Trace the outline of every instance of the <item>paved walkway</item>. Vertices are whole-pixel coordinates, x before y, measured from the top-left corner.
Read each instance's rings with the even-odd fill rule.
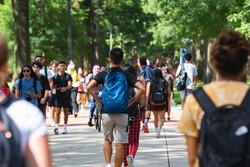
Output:
[[[102,148],[103,137],[102,133],[98,133],[94,128],[90,128],[86,125],[87,121],[87,112],[83,112],[77,119],[73,118],[70,118],[69,122],[72,126],[69,126],[69,133],[66,135],[54,135],[51,128],[49,126],[50,137],[49,135],[52,152],[53,158],[53,166],[58,167],[104,167],[104,162]],[[136,167],[187,167],[187,157],[184,139],[178,131],[177,126],[180,114],[180,107],[173,107],[172,121],[165,123],[161,139],[156,139],[154,130],[152,122],[150,124],[150,133],[148,134],[141,133],[139,150],[138,151],[135,163]]]

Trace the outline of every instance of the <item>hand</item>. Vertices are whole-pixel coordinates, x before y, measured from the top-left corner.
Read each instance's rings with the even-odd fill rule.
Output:
[[[45,98],[42,98],[40,101],[41,104],[45,104],[46,100]]]
[[[67,88],[66,87],[62,87],[60,90],[62,91],[60,92],[66,92],[67,90]]]

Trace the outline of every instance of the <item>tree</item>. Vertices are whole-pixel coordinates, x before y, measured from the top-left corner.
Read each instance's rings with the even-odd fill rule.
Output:
[[[13,9],[14,23],[15,38],[16,44],[15,50],[16,60],[16,65],[19,66],[19,67],[29,63],[30,61],[30,49],[29,30],[29,1],[27,0],[20,1],[18,0],[12,0]]]
[[[67,40],[68,56],[68,60],[72,60],[73,56],[72,55],[72,21],[71,8],[71,4],[72,6],[71,0],[67,0]]]

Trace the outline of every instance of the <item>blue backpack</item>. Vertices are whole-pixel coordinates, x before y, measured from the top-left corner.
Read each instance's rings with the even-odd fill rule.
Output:
[[[123,113],[127,112],[129,95],[128,94],[128,85],[125,74],[123,71],[109,71],[106,76],[105,79],[104,86],[102,94],[103,108],[103,110],[108,112],[109,113]]]

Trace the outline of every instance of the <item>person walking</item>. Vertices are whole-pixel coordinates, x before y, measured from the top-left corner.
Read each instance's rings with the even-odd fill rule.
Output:
[[[188,153],[189,167],[233,166],[250,166],[248,158],[249,156],[249,149],[248,145],[249,141],[250,99],[250,90],[248,85],[242,82],[243,75],[246,75],[246,66],[250,52],[250,44],[244,36],[233,30],[224,30],[219,36],[212,46],[209,58],[211,64],[215,70],[217,76],[217,80],[203,86],[203,88],[199,89],[187,98],[184,105],[179,127],[180,131],[185,135]]]
[[[15,92],[15,96],[18,98],[25,99],[25,100],[30,102],[35,105],[38,106],[38,102],[37,100],[41,98],[41,93],[42,87],[38,79],[31,66],[29,65],[24,65],[21,70],[21,72],[19,76],[19,79],[16,80],[14,84]]]
[[[156,132],[156,137],[159,138],[160,138],[161,134],[161,130],[164,124],[165,118],[165,113],[168,109],[168,98],[170,98],[170,95],[171,91],[167,81],[164,78],[160,69],[155,69],[154,74],[154,78],[152,82],[148,83],[146,88],[147,108],[154,113],[154,124]]]
[[[90,100],[89,98],[90,104],[90,108],[89,119],[88,124],[91,128],[93,126],[93,122],[92,122],[94,115],[94,114],[96,107],[96,102],[94,98],[92,97],[94,96],[90,96]],[[87,84],[91,82],[100,71],[100,66],[98,65],[94,65],[92,71],[92,73],[87,76],[86,81]],[[99,95],[102,85],[97,86],[99,87],[96,86],[94,89],[96,93],[97,94]]]
[[[67,130],[68,114],[71,110],[72,106],[71,105],[71,99],[70,92],[72,85],[72,76],[71,78],[70,74],[66,73],[66,62],[62,61],[59,61],[58,66],[58,74],[54,76],[53,81],[53,88],[51,88],[56,90],[54,107],[55,111],[55,123],[54,132],[55,134],[59,134],[59,132],[58,125],[59,125],[61,109],[63,108],[64,116],[64,126],[62,134],[67,134],[68,131]]]
[[[121,167],[124,157],[124,144],[128,143],[128,134],[127,130],[128,122],[128,116],[127,111],[128,107],[138,100],[145,90],[144,86],[137,80],[136,76],[132,75],[129,73],[124,73],[121,68],[123,60],[123,51],[119,48],[113,48],[110,52],[109,57],[111,69],[107,72],[102,72],[96,75],[94,79],[88,84],[88,91],[94,98],[99,106],[102,110],[102,117],[104,137],[104,143],[103,148],[104,152],[104,156],[106,167],[111,167],[112,145],[113,140],[115,143],[116,150],[114,162],[114,167]],[[128,101],[128,87],[137,87],[138,91],[135,96]],[[104,84],[103,88],[102,99],[99,98],[94,89],[95,85],[96,86],[100,84]]]
[[[186,73],[187,77],[186,78],[185,84],[185,88],[183,91],[182,90],[180,95],[182,100],[182,107],[187,96],[191,94],[195,87],[198,79],[198,75],[196,66],[193,64],[192,63],[192,57],[191,53],[186,53],[184,57],[185,61],[185,63],[184,64],[180,64],[177,69],[176,74],[177,77],[183,73]]]
[[[72,110],[75,118],[76,116],[77,118],[79,111],[79,106],[77,102],[77,93],[78,93],[77,91],[79,86],[79,82],[78,75],[75,69],[75,65],[73,61],[71,60],[68,65],[67,70],[66,72],[71,75],[73,82],[72,80],[71,96],[71,101]]]
[[[128,143],[124,145],[124,159],[123,164],[124,162],[124,167],[134,167],[135,165],[135,159],[137,151],[139,146],[140,126],[140,120],[141,122],[140,115],[140,108],[142,108],[142,106],[145,106],[145,98],[142,94],[142,97],[141,95],[138,101],[137,101],[128,108],[128,117],[129,122],[128,137]],[[141,76],[139,76],[139,69],[130,65],[126,65],[124,68],[124,71],[132,74],[138,77],[138,81],[140,81],[143,85],[144,83],[144,78]],[[135,95],[138,90],[135,88],[129,88],[129,97],[131,98]]]
[[[140,68],[140,76],[142,76],[143,77],[145,89],[146,89],[146,85],[150,82],[152,81],[153,77],[153,69],[152,69],[147,65],[147,61],[146,57],[141,57],[138,64]],[[141,120],[143,124],[142,126],[144,131],[144,133],[149,133],[148,124],[149,123],[150,115],[151,111],[147,110],[146,110],[145,106],[142,106],[141,110],[140,108],[141,114]],[[146,97],[144,94],[144,98],[145,100],[143,101],[146,101]]]
[[[47,100],[49,96],[50,87],[48,79],[44,76],[40,74],[40,69],[41,71],[42,66],[40,62],[33,62],[32,64],[32,68],[34,72],[35,72],[42,87],[41,93],[41,97],[38,100],[38,107],[41,111],[43,113],[45,120],[46,118],[46,106]]]
[[[39,112],[38,108],[24,100],[18,100],[14,99],[9,96],[0,93],[0,102],[1,110],[0,115],[1,129],[1,140],[0,144],[1,156],[1,166],[16,166],[20,167],[29,166],[33,166],[52,167],[51,153],[49,148],[47,130],[42,114]],[[6,81],[8,73],[8,53],[7,42],[4,37],[0,34],[0,81]],[[0,82],[0,87],[1,87],[4,82]],[[5,124],[7,120],[8,124]],[[26,70],[31,69],[27,68]]]
[[[78,92],[77,99],[78,105],[81,105],[81,111],[84,111],[84,107],[87,101],[87,85],[86,83],[87,71],[82,69],[83,68],[78,68],[78,79],[80,83],[79,82]]]

